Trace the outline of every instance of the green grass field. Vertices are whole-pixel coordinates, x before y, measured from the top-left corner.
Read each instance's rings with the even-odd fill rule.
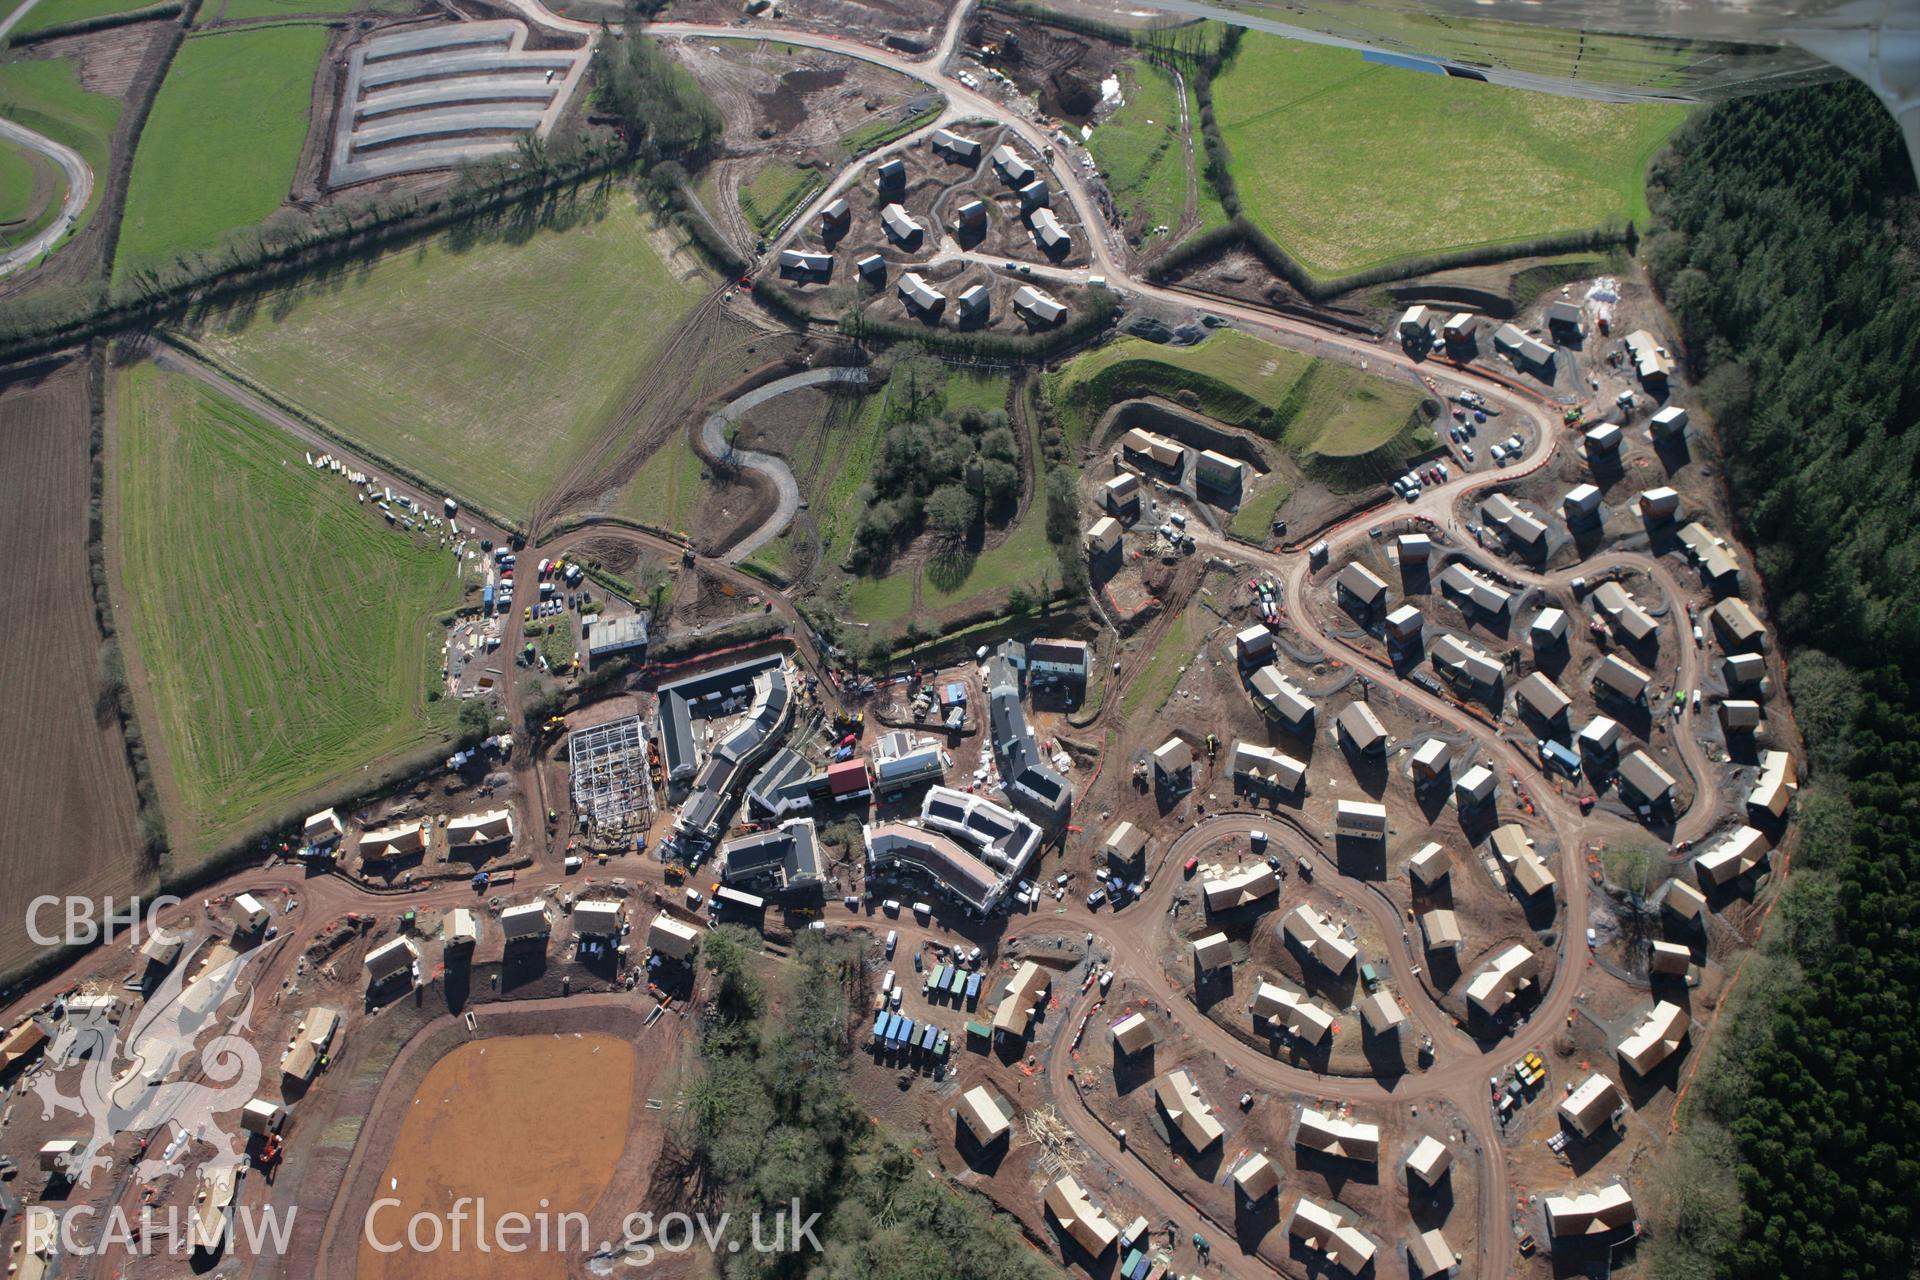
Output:
[[[313,789],[357,776],[364,767],[443,738],[454,713],[450,700],[429,703],[427,657],[437,631],[433,616],[458,604],[461,593],[450,553],[384,525],[341,478],[305,467],[299,445],[190,379],[141,364],[120,377],[114,478],[124,606],[157,711],[181,811],[173,825],[176,849],[200,854]]]
[[[308,127],[308,110],[314,76],[328,41],[328,29],[318,25],[292,25],[191,36],[181,46],[157,96],[136,150],[113,277],[118,285],[138,269],[163,265],[178,256],[214,249],[229,232],[258,224],[286,203]]]
[[[947,382],[942,403],[942,411],[971,409],[986,412],[1007,409],[1008,383],[1004,376],[967,373],[950,377]]]
[[[1082,443],[1110,404],[1149,391],[1171,399],[1192,392],[1200,413],[1275,441],[1330,486],[1340,490],[1371,482],[1375,461],[1390,468],[1400,459],[1432,445],[1431,433],[1413,419],[1424,394],[1411,382],[1383,379],[1343,363],[1322,360],[1264,342],[1236,330],[1223,328],[1193,347],[1171,347],[1128,336],[1080,356],[1047,379],[1047,390],[1071,439]]]
[[[13,29],[12,35],[26,35],[69,23],[142,9],[155,4],[158,0],[39,0],[34,9]]]
[[[1215,108],[1245,212],[1317,276],[1349,273],[1401,258],[1590,229],[1615,218],[1645,222],[1644,181],[1649,157],[1686,115],[1684,106],[1606,103],[1538,94],[1367,63],[1355,52],[1251,33],[1214,88]]]
[[[0,229],[15,224],[38,212],[47,201],[36,197],[34,189],[36,177],[44,172],[44,161],[40,156],[6,141],[0,141]],[[17,235],[19,230],[15,229],[8,233]]]
[[[624,194],[567,228],[536,231],[524,241],[497,237],[459,246],[443,237],[393,253],[365,269],[275,300],[251,319],[233,318],[202,336],[214,353],[323,418],[342,434],[508,519],[521,519],[611,421],[627,388],[646,371],[681,320],[707,291],[708,280],[689,259],[670,266],[661,254],[675,243]]]
[[[894,409],[889,388],[863,398],[854,410],[834,409],[820,434],[790,452],[796,474],[807,477],[803,485],[820,542],[819,567],[824,586],[843,588],[850,618],[880,628],[894,627],[921,609],[936,612],[1047,574],[1058,577],[1050,547],[1045,543],[1043,501],[1036,497],[1026,514],[997,547],[967,561],[936,565],[905,564],[882,576],[851,577],[838,569],[847,552],[859,512],[857,495],[869,472]],[[1008,387],[1005,376],[955,373],[948,377],[938,404],[925,409],[929,415],[952,409],[1004,410]],[[763,561],[785,573],[785,561]]]
[[[1173,77],[1160,67],[1137,58],[1121,69],[1123,106],[1094,131],[1088,145],[1103,172],[1124,220],[1151,228],[1164,225],[1179,231],[1187,211],[1187,171],[1182,141],[1179,97]],[[1193,230],[1197,233],[1226,223],[1227,216],[1211,186],[1195,173],[1199,220]],[[1198,129],[1198,110],[1188,89],[1189,118]],[[1195,161],[1204,167],[1203,152]]]
[[[761,165],[750,181],[741,185],[739,195],[741,210],[758,231],[766,235],[776,230],[789,214],[823,184],[819,171],[776,159]]]
[[[93,194],[76,225],[76,231],[88,221],[103,197],[111,161],[111,140],[121,112],[121,101],[111,96],[89,92],[80,86],[75,59],[63,58],[0,62],[0,115],[76,149],[96,174]],[[20,239],[44,226],[58,209],[65,190],[64,176],[53,166],[49,177],[59,186],[36,224],[8,234],[9,241]],[[14,192],[0,173],[1,207]]]
[[[1188,610],[1171,621],[1161,636],[1146,664],[1126,687],[1119,706],[1122,724],[1130,724],[1138,714],[1153,715],[1163,706],[1176,688],[1193,656],[1193,613],[1199,605],[1190,605]]]
[[[806,491],[820,542],[820,560],[823,565],[837,565],[846,554],[859,512],[855,500],[880,446],[889,398],[885,389],[880,394],[863,396],[856,413],[837,411],[829,418],[825,434],[808,453],[789,459],[799,475],[803,468],[813,475]]]
[[[1021,584],[1037,588],[1043,578],[1057,589],[1061,575],[1051,545],[1046,541],[1044,498],[1037,496],[1003,543],[976,557],[949,580],[931,567],[921,574],[922,603],[930,608],[942,609],[982,595],[1004,591]]]
[[[945,108],[945,97],[926,110],[906,119],[901,119],[890,113],[885,114],[841,135],[838,141],[850,159],[887,144],[933,122]]]
[[[626,492],[625,503],[633,518],[673,531],[690,533],[706,490],[703,465],[685,432],[676,431],[637,471]]]
[[[1722,52],[1714,42],[1695,43],[1679,38],[1620,35],[1485,18],[1463,18],[1451,13],[1402,11],[1388,6],[1367,6],[1364,21],[1349,26],[1338,13],[1327,10],[1307,11],[1289,0],[1224,0],[1224,7],[1296,24],[1310,16],[1310,25],[1329,34],[1374,37],[1383,47],[1414,56],[1443,58],[1478,66],[1494,66],[1550,77],[1632,87],[1677,87],[1684,83],[1683,69],[1698,61],[1714,67]]]
[[[1254,485],[1252,493],[1236,511],[1228,526],[1230,533],[1262,543],[1270,535],[1273,519],[1292,491],[1292,485],[1277,477],[1268,477]]]

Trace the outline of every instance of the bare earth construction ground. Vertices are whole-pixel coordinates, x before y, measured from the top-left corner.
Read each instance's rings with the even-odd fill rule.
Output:
[[[433,1064],[407,1109],[385,1171],[386,1196],[400,1202],[372,1221],[396,1228],[381,1235],[381,1243],[401,1238],[399,1225],[418,1212],[436,1213],[461,1196],[484,1197],[490,1218],[511,1213],[587,1213],[612,1177],[634,1106],[636,1045],[612,1034],[574,1034],[485,1039],[462,1044]],[[363,1236],[357,1274],[370,1280],[391,1277],[523,1278],[533,1274],[527,1258],[501,1254],[403,1256],[385,1252]],[[565,1275],[564,1261],[549,1259],[531,1266]],[[565,1088],[542,1087],[557,1078],[566,1080]],[[494,1158],[511,1150],[511,1162]]]

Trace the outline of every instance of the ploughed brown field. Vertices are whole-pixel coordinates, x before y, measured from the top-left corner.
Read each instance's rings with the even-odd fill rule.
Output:
[[[135,795],[113,704],[103,700],[100,654],[86,552],[90,483],[87,369],[84,361],[72,360],[52,370],[0,382],[0,573],[0,723],[8,728],[0,755],[0,957],[0,974],[35,959],[43,950],[29,939],[24,916],[33,897],[51,894],[127,898],[141,889]],[[38,920],[42,932],[61,932],[60,912],[47,909]]]

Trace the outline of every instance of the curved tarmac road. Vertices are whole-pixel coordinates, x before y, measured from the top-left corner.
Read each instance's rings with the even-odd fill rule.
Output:
[[[780,457],[752,450],[733,449],[726,438],[726,429],[745,413],[788,392],[833,383],[864,385],[870,377],[866,367],[833,367],[815,368],[777,380],[741,396],[708,417],[702,427],[702,444],[710,457],[717,459],[730,455],[739,465],[769,477],[777,492],[776,509],[760,526],[725,553],[725,561],[735,565],[775,538],[788,526],[799,508],[800,497],[797,482],[788,463]]]
[[[0,277],[28,265],[55,247],[77,222],[91,197],[94,179],[92,171],[84,159],[71,148],[8,120],[0,117],[0,138],[49,157],[65,174],[67,187],[60,212],[48,226],[24,243],[0,255]],[[24,9],[11,17],[17,21]]]

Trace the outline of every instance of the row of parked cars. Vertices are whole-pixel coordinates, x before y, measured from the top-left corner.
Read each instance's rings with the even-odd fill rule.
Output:
[[[1524,444],[1520,435],[1516,432],[1506,440],[1494,445],[1489,453],[1493,461],[1503,464],[1510,459],[1517,459],[1524,450]]]
[[[1088,895],[1087,904],[1090,910],[1097,910],[1103,902],[1110,902],[1117,911],[1145,892],[1145,883],[1130,883],[1118,874],[1096,868],[1095,875],[1104,882],[1103,887],[1096,889]]]
[[[1450,477],[1445,462],[1436,462],[1423,468],[1412,471],[1394,481],[1392,486],[1395,492],[1410,502],[1418,498],[1424,485],[1441,483]]]

